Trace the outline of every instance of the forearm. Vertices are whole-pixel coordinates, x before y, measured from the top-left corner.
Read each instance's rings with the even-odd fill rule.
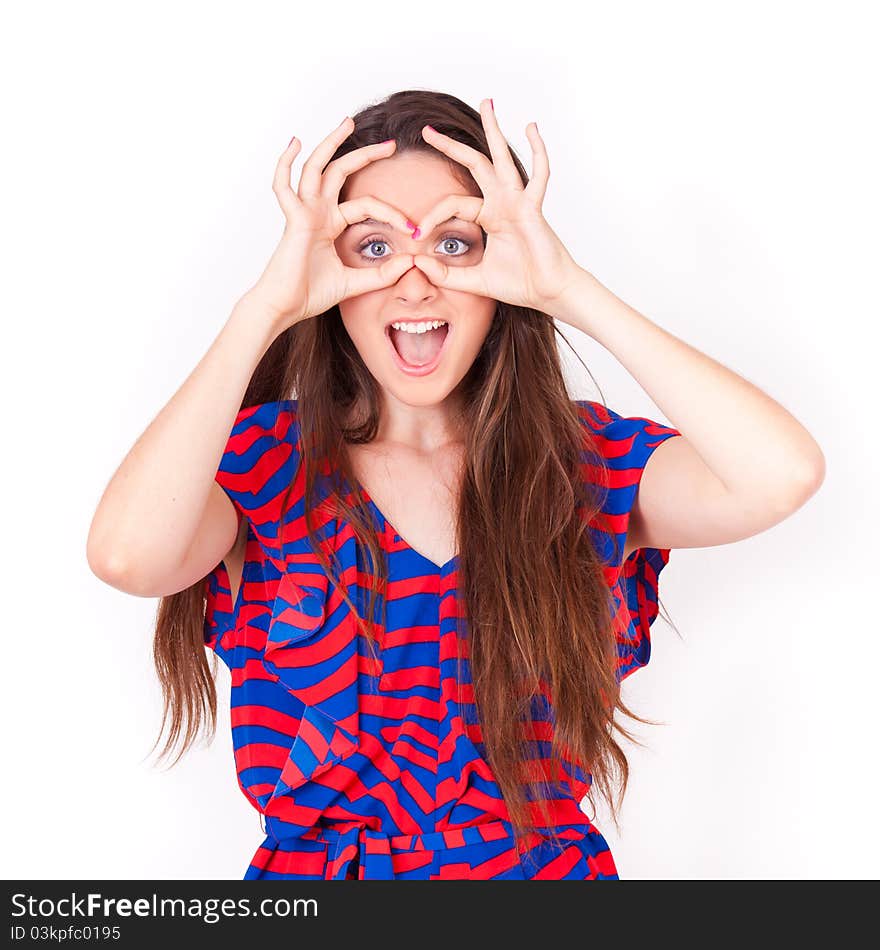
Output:
[[[147,571],[182,562],[193,540],[209,497],[209,492],[246,389],[255,368],[275,336],[267,315],[245,294],[202,359],[132,447],[107,485],[92,521],[87,544],[87,558],[94,571],[105,576],[122,576],[131,564]]]
[[[784,499],[798,499],[824,476],[824,457],[814,438],[787,410],[752,383],[660,327],[621,300],[585,270],[580,269],[565,299],[551,313],[556,317],[586,333],[610,351],[646,391],[674,427],[680,430],[727,490],[746,499],[771,495]]]

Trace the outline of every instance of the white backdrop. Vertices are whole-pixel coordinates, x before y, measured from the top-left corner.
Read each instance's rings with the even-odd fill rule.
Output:
[[[873,533],[877,526],[878,439],[876,433],[878,212],[877,67],[866,3],[580,3],[434,5],[153,3],[146,5],[98,3],[20,5],[3,13],[0,65],[5,96],[2,189],[3,383],[8,435],[2,469],[6,540],[3,705],[2,868],[4,878],[241,878],[262,837],[259,819],[237,787],[229,726],[229,672],[219,666],[220,722],[214,744],[197,746],[173,769],[162,771],[149,753],[160,723],[160,694],[150,655],[156,601],[124,595],[93,577],[84,558],[88,527],[103,489],[125,453],[203,355],[239,297],[255,282],[280,235],[282,219],[270,187],[275,162],[294,133],[310,151],[345,115],[399,88],[449,91],[473,105],[492,95],[502,129],[530,172],[526,123],[537,121],[552,163],[544,214],[580,264],[645,315],[766,390],[807,426],[827,456],[826,482],[805,507],[771,531],[731,546],[673,551],[660,594],[683,639],[658,618],[651,663],[626,681],[626,697],[635,710],[666,725],[635,727],[648,748],[626,746],[633,772],[619,834],[602,811],[597,817],[623,878],[875,877],[878,841],[877,662]],[[618,361],[591,339],[562,324],[615,411],[668,421]],[[573,397],[600,398],[582,367],[565,352]]]

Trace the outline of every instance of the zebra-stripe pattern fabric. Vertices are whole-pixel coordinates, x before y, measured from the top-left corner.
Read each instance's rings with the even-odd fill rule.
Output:
[[[367,494],[366,501],[388,561],[387,621],[375,660],[349,608],[327,576],[308,542],[304,520],[304,473],[299,465],[297,399],[246,407],[238,413],[216,477],[248,527],[242,581],[233,604],[226,565],[221,561],[206,579],[205,643],[231,671],[231,728],[239,788],[263,818],[263,838],[243,879],[618,879],[618,873],[606,840],[579,806],[590,785],[592,776],[569,764],[549,803],[559,843],[537,833],[517,850],[503,798],[484,757],[467,659],[465,616],[456,596],[458,556],[439,566],[409,547]],[[603,562],[614,610],[620,680],[646,664],[650,655],[650,626],[657,614],[658,577],[669,558],[669,549],[638,549],[621,566],[619,562],[642,470],[656,447],[679,431],[640,417],[625,418],[592,401],[576,401],[579,416],[611,471],[606,480],[584,440],[584,477],[601,488],[602,512],[589,529]],[[351,527],[331,504],[321,504],[313,512],[321,544],[363,617],[368,605],[369,579]],[[534,701],[535,730],[526,736],[539,764],[549,755],[553,718],[550,695]],[[290,482],[293,486],[280,545],[281,502]],[[464,661],[459,672],[457,640],[462,640]]]

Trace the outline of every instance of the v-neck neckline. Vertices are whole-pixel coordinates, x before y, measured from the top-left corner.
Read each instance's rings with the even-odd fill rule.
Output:
[[[459,553],[454,554],[450,559],[440,565],[416,549],[385,516],[363,484],[359,483],[361,492],[367,502],[372,508],[382,522],[386,531],[390,530],[407,549],[432,566],[434,572],[445,576],[457,563],[459,559]]]

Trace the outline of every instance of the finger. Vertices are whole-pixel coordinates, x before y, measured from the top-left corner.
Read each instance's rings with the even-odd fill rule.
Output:
[[[467,195],[450,195],[443,198],[433,207],[426,214],[420,221],[416,222],[419,228],[419,237],[423,238],[432,233],[440,224],[450,218],[454,217],[481,225],[480,217],[484,204],[483,198]]]
[[[297,194],[292,190],[290,177],[292,164],[300,150],[301,145],[298,139],[294,137],[280,157],[275,170],[272,189],[277,198],[285,217],[290,217],[298,202]]]
[[[345,267],[346,281],[346,293],[342,300],[365,293],[383,288],[397,282],[413,265],[412,255],[406,254],[396,254],[390,256],[379,265],[366,267]]]
[[[496,177],[496,171],[491,161],[482,153],[469,146],[441,133],[426,125],[422,129],[422,136],[431,145],[454,160],[468,168],[485,196],[491,189]]]
[[[413,257],[413,262],[428,278],[433,284],[447,289],[466,292],[484,296],[490,296],[486,291],[480,264],[465,267],[457,266],[450,266],[430,256],[417,254]]]
[[[524,188],[521,178],[511,156],[509,146],[500,129],[494,109],[490,99],[483,99],[480,104],[480,112],[483,126],[492,158],[492,162],[498,178],[511,187],[520,190]]]
[[[528,184],[525,189],[525,193],[533,197],[538,208],[542,205],[545,195],[550,173],[548,155],[543,141],[538,131],[536,123],[532,122],[525,130],[532,149],[532,174]]]
[[[304,164],[298,191],[300,199],[318,197],[321,183],[321,174],[339,145],[350,135],[354,127],[353,118],[346,116],[342,123],[319,144]]]
[[[406,215],[391,205],[378,199],[371,195],[366,195],[355,199],[351,199],[338,205],[341,218],[338,228],[334,228],[334,239],[347,228],[369,218],[391,225],[406,235],[412,234]]]
[[[338,202],[339,194],[346,179],[349,175],[370,163],[391,156],[396,149],[396,140],[361,147],[335,160],[328,165],[322,176],[321,193],[324,197]]]

